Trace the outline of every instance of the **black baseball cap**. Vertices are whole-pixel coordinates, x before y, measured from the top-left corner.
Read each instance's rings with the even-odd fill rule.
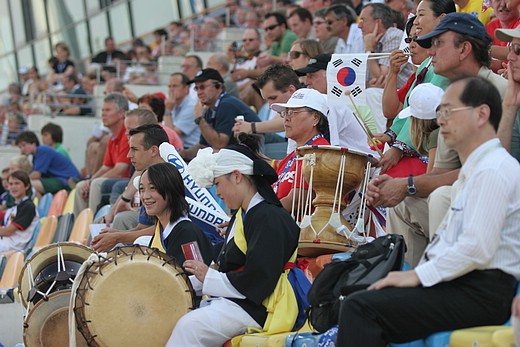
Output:
[[[461,12],[454,12],[445,15],[431,32],[417,38],[416,41],[422,48],[430,48],[432,39],[448,31],[453,31],[460,34],[467,35],[482,40],[487,44],[491,44],[491,39],[487,33],[484,25],[480,22],[478,18],[470,14]]]
[[[196,82],[203,82],[207,80],[213,80],[217,81],[221,83],[225,83],[222,77],[218,71],[214,69],[208,68],[207,69],[203,69],[199,71],[193,79],[188,82],[190,84]]]
[[[326,70],[328,64],[331,59],[331,55],[329,54],[320,54],[310,59],[307,66],[306,67],[295,70],[296,74],[299,76],[304,76],[308,73],[312,73],[321,70]]]

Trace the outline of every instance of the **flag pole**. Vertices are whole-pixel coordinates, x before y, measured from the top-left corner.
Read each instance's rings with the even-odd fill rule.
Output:
[[[379,154],[381,158],[383,155],[382,151],[381,151],[377,145],[376,141],[374,138],[372,133],[364,121],[360,118],[360,114],[361,114],[354,100],[351,95],[351,90],[347,90],[343,93],[349,97],[356,111],[354,114],[355,118],[359,124],[365,132],[368,138],[370,145],[374,147],[378,154]]]

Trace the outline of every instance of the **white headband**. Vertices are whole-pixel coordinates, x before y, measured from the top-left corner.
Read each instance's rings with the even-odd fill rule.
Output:
[[[226,149],[222,149],[218,152],[214,153],[212,148],[209,147],[199,150],[196,157],[190,161],[187,168],[189,173],[193,178],[199,187],[211,187],[214,183],[214,178],[231,173],[235,170],[237,170],[246,175],[253,175],[253,160],[237,151]]]

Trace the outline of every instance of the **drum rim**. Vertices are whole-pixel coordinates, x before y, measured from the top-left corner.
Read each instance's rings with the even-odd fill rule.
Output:
[[[103,258],[104,262],[101,267],[105,264],[117,263],[117,260],[113,260],[114,256],[129,255],[130,251],[138,249],[140,252],[147,251],[150,253],[139,253],[138,256],[155,256],[165,263],[171,265],[176,272],[175,277],[181,276],[186,284],[187,292],[191,297],[191,306],[189,310],[195,309],[195,293],[192,284],[183,268],[177,263],[175,259],[162,252],[156,248],[152,248],[140,245],[133,245],[118,247],[108,253],[104,256],[99,255],[99,259]],[[79,331],[89,345],[96,346],[100,346],[99,342],[89,329],[90,317],[86,317],[84,307],[86,306],[85,301],[88,297],[81,294],[81,291],[87,291],[89,284],[90,274],[100,271],[99,270],[99,262],[94,262],[86,268],[80,280],[76,290],[73,306],[75,317],[76,325]],[[97,266],[98,268],[91,270],[93,266]],[[80,306],[78,308],[78,302]]]
[[[67,305],[55,307],[53,311],[48,313],[47,317],[49,317],[60,309],[62,310],[66,308],[68,312],[70,299],[71,289],[67,289],[54,292],[48,295],[48,301],[41,300],[31,308],[28,315],[25,318],[23,322],[24,327],[23,330],[23,339],[26,346],[41,346],[41,344],[36,343],[39,341],[41,330],[46,321],[46,319],[39,322],[39,327],[34,321],[31,325],[29,321],[31,319],[36,311],[37,313],[41,306],[47,307],[46,303],[47,304],[52,303],[52,298],[64,296],[69,295],[65,302]],[[30,341],[26,340],[31,337]],[[35,329],[34,331],[29,329]]]
[[[72,242],[57,242],[43,247],[36,252],[29,258],[25,262],[18,279],[18,286],[22,304],[26,308],[29,304],[27,301],[26,297],[30,289],[30,282],[26,273],[29,264],[31,264],[33,276],[36,277],[43,268],[51,263],[52,257],[57,257],[57,252],[50,252],[51,249],[61,247],[62,249],[65,260],[71,260],[66,258],[69,256],[73,256],[83,260],[83,263],[94,251],[83,245]],[[45,258],[41,257],[45,254]],[[38,259],[38,263],[34,261]]]

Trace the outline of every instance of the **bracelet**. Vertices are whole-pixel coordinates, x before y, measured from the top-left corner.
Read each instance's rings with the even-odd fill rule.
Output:
[[[125,197],[122,195],[121,196],[121,200],[126,203],[130,203],[131,201],[132,200]]]
[[[256,134],[257,133],[256,128],[256,124],[257,123],[253,122],[251,124],[251,129],[253,134]]]

